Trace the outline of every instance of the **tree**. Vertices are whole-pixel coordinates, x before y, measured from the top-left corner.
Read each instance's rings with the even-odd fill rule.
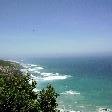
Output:
[[[55,112],[58,110],[56,108],[58,105],[56,101],[56,98],[60,95],[56,93],[54,89],[51,85],[52,84],[48,84],[47,88],[46,89],[42,89],[42,91],[40,91],[38,99],[40,106],[40,107],[42,111],[43,112]]]
[[[56,99],[58,95],[55,91],[53,87],[49,84],[48,85],[46,89],[42,89],[39,93],[37,93],[33,91],[36,87],[36,82],[32,80],[32,83],[29,83],[30,79],[31,80],[29,75],[24,75],[19,69],[19,65],[16,65],[16,63],[11,63],[8,61],[4,61],[0,60],[0,112],[55,112],[57,111],[56,108],[58,105],[56,101]]]
[[[13,75],[9,76],[1,75],[0,78],[0,112],[26,112],[30,111],[34,112],[32,111],[36,110],[34,111],[38,112],[39,108],[38,110],[39,105],[38,107],[38,102],[36,101],[37,97],[37,94],[32,90],[35,88],[36,84],[34,81],[32,84],[29,84],[29,77],[27,76]]]

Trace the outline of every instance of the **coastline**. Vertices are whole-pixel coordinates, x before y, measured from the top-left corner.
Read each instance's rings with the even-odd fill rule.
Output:
[[[98,107],[98,109],[96,111],[93,111],[93,112],[111,112],[111,110],[107,108],[104,107]],[[86,112],[86,111],[80,111],[78,110],[77,111],[72,109],[71,110],[66,110],[64,108],[59,108],[61,112]],[[24,69],[24,67],[26,67],[25,69],[26,69],[27,72],[28,69],[32,72],[31,69],[28,68],[29,65],[30,67],[32,67],[32,69],[34,69],[33,67],[37,67],[37,65],[34,64],[28,64],[28,66],[24,66],[22,67]],[[16,63],[16,61],[12,61],[12,62],[11,61],[7,61],[12,63],[13,62],[14,63],[18,64],[19,63],[19,65],[21,65],[22,66],[22,64],[19,62]],[[72,92],[70,91],[67,92],[68,94]],[[40,69],[37,68],[38,70],[42,70],[42,68]],[[77,93],[77,94],[80,94],[80,93]],[[34,79],[36,78],[34,77]],[[65,94],[64,92],[63,94]],[[27,68],[27,69],[26,68]],[[36,91],[37,91],[37,90]],[[89,112],[89,111],[88,112]]]
[[[46,72],[45,68],[46,69],[45,67],[39,64],[40,65],[36,64],[32,63],[32,64],[27,63],[25,66],[27,70],[29,69],[30,74],[31,72],[31,77],[38,82],[39,82],[40,86],[42,83],[42,86],[44,82],[46,83],[47,81],[47,83],[51,82],[52,84],[52,81],[54,85],[57,80],[57,82],[60,81],[64,81],[70,78],[72,78],[69,74],[67,78],[66,76],[66,79],[63,78],[62,80],[61,78],[59,79],[57,78],[53,79],[54,75],[56,75],[56,77],[63,76],[62,74],[58,73],[50,73],[52,72],[48,73],[44,73],[45,70]],[[63,112],[111,112],[111,108],[110,110],[107,106],[93,106],[95,105],[91,106],[93,105],[89,106],[89,105],[85,107],[82,105],[83,106],[79,106],[79,110],[77,106],[76,108],[77,109],[72,109],[70,106],[70,109],[67,109],[66,106],[65,107],[62,103],[59,107],[62,107],[59,109]],[[69,90],[61,92],[59,92],[60,96],[65,96],[66,98],[66,96],[70,97],[68,96],[72,97],[73,94],[73,96],[77,96],[77,97],[82,95],[83,94],[78,91],[75,91],[71,89],[69,89]],[[43,80],[46,79],[45,77],[52,77],[50,78],[52,79],[47,78],[50,79],[48,80]],[[38,67],[42,68],[43,69],[38,69]],[[83,109],[85,108],[88,108],[88,110]],[[89,108],[93,109],[90,111]],[[76,104],[77,105],[77,102],[75,102]],[[65,73],[64,76],[66,75]],[[39,75],[36,75],[37,74]],[[83,111],[80,111],[81,110]]]

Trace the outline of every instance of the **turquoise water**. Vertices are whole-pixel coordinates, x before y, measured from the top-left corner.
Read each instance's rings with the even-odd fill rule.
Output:
[[[56,90],[60,95],[58,99],[59,107],[70,111],[70,110],[85,112],[98,112],[99,107],[100,108],[105,108],[112,109],[112,59],[111,57],[103,58],[105,57],[101,58],[32,58],[26,59],[25,58],[24,63],[29,64],[34,64],[33,66],[28,64],[27,68],[32,74],[32,78],[33,78],[38,81],[37,82],[37,88],[40,89],[46,86],[47,83],[52,83]]]

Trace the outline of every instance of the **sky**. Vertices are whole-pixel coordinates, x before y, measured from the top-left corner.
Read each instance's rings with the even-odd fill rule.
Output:
[[[43,56],[65,56],[96,55],[111,55],[112,53],[112,0],[0,0],[0,56],[26,56],[30,55]]]

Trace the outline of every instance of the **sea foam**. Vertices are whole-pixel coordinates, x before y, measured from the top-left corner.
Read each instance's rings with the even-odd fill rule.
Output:
[[[65,91],[65,92],[59,94],[68,95],[80,95],[80,93],[76,91],[70,90],[69,91]]]
[[[43,80],[50,80],[48,81],[53,80],[63,80],[67,78],[67,75],[63,76],[56,76],[52,75],[54,76],[48,76],[43,78]]]
[[[63,80],[68,78],[69,77],[71,76],[69,75],[62,74],[56,73],[54,73],[44,72],[44,68],[41,66],[36,65],[32,64],[26,64],[22,63],[21,65],[23,66],[23,69],[20,70],[23,72],[27,72],[31,73],[31,78],[37,81],[38,80],[48,81],[59,80]],[[34,74],[36,75],[33,75]]]
[[[58,73],[46,73],[44,72],[40,74],[43,76],[43,80],[47,81],[56,80],[63,80],[69,78],[67,77],[71,77],[67,75],[62,75]]]
[[[112,110],[105,108],[100,108],[99,107],[98,112],[112,112]]]

